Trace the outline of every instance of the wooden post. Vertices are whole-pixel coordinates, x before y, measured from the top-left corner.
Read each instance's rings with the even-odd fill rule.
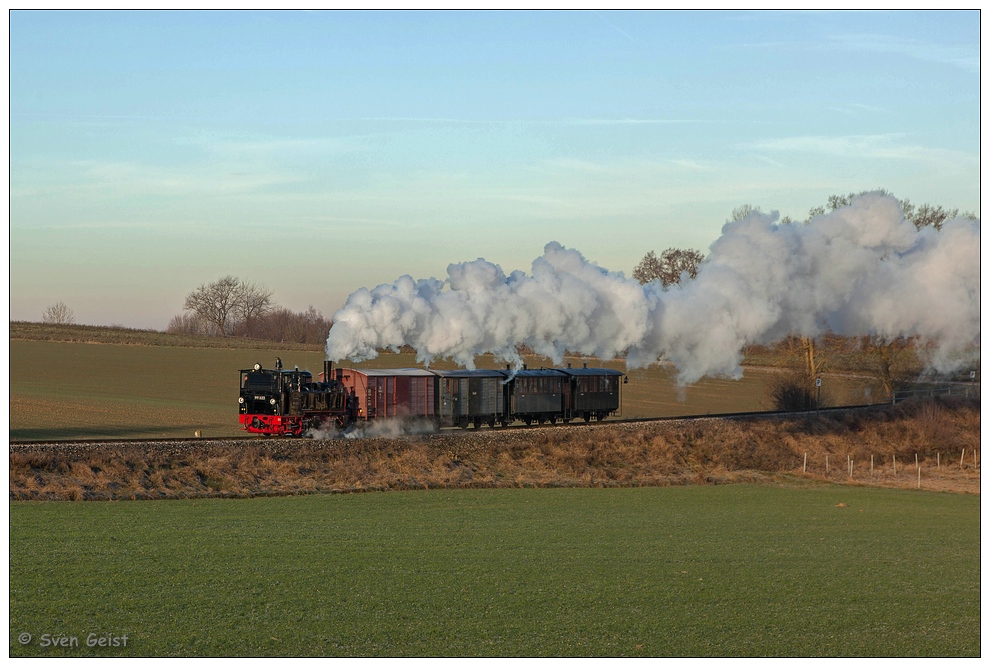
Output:
[[[920,466],[918,466],[917,471],[917,488],[920,489],[921,485],[921,473]]]
[[[871,466],[870,470],[871,478],[874,474],[874,456],[875,455],[871,454]]]
[[[804,456],[803,473],[807,473],[807,451],[806,453],[805,451]]]
[[[937,452],[937,469],[940,469],[940,452]]]
[[[916,460],[916,466],[920,471],[919,457],[917,451],[915,456]]]
[[[964,461],[965,449],[963,448],[960,460],[960,468],[964,467],[963,466]]]

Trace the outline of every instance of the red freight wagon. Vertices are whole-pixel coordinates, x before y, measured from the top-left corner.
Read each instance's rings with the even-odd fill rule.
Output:
[[[336,378],[346,388],[354,406],[354,419],[360,421],[390,417],[421,417],[433,419],[435,412],[435,375],[426,370],[416,369],[346,369],[336,368],[335,372]]]

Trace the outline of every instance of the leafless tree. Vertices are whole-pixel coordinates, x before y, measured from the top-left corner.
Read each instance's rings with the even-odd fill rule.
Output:
[[[688,249],[668,248],[658,259],[653,251],[649,251],[634,269],[632,274],[633,278],[644,284],[658,279],[665,289],[673,284],[679,284],[684,273],[686,272],[691,279],[696,278],[698,266],[704,258],[703,254],[696,250]]]
[[[243,322],[236,331],[240,335],[252,338],[282,342],[291,342],[311,344],[325,343],[332,323],[311,305],[307,311],[296,313],[284,307],[277,307],[262,315]]]
[[[730,219],[731,222],[739,221],[744,219],[755,213],[760,214],[763,212],[759,206],[753,206],[749,204],[743,204],[733,210]]]
[[[211,325],[213,334],[227,336],[237,324],[268,312],[272,306],[272,291],[251,283],[244,282],[233,276],[228,275],[216,281],[200,286],[186,297],[184,309],[195,313]]]
[[[212,325],[194,312],[188,312],[180,314],[174,316],[166,329],[166,333],[182,335],[209,335],[212,330]]]
[[[967,212],[962,213],[957,209],[946,209],[937,205],[923,204],[914,209],[912,204],[910,212],[907,208],[908,203],[905,199],[905,217],[915,225],[919,229],[926,226],[930,226],[940,231],[945,221],[953,219],[957,217],[963,217],[976,220],[977,216],[973,213]]]
[[[912,347],[912,342],[904,337],[888,338],[878,335],[866,336],[861,340],[862,346],[867,356],[867,369],[880,384],[882,389],[888,397],[892,397],[893,393],[897,388],[905,383],[910,376],[910,354],[905,353]]]
[[[947,209],[939,205],[925,204],[915,205],[909,199],[898,199],[905,219],[911,222],[919,229],[923,227],[930,226],[937,230],[941,229],[945,221],[961,216],[975,220],[979,218],[973,213],[969,212],[960,213],[959,209]],[[812,208],[806,222],[812,218],[851,204],[854,197],[872,192],[894,197],[892,193],[882,188],[869,191],[864,191],[857,193],[851,192],[845,195],[829,195],[826,205]]]
[[[42,318],[43,323],[61,326],[75,323],[73,311],[67,305],[60,301],[48,307],[44,312]]]

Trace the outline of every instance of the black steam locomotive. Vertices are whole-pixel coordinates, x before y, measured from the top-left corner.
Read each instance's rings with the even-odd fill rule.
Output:
[[[243,431],[268,435],[300,435],[309,429],[323,427],[332,424],[343,427],[351,422],[348,409],[348,394],[341,384],[333,380],[314,382],[310,372],[297,369],[285,371],[279,358],[274,369],[265,369],[257,362],[252,369],[240,370],[239,420]],[[328,361],[323,377],[328,377],[330,368]]]

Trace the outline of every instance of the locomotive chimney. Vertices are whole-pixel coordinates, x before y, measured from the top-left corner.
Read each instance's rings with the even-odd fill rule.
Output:
[[[324,374],[323,381],[328,384],[331,380],[333,362],[329,360],[324,360]]]
[[[583,364],[583,368],[587,369],[587,362],[584,362]]]

